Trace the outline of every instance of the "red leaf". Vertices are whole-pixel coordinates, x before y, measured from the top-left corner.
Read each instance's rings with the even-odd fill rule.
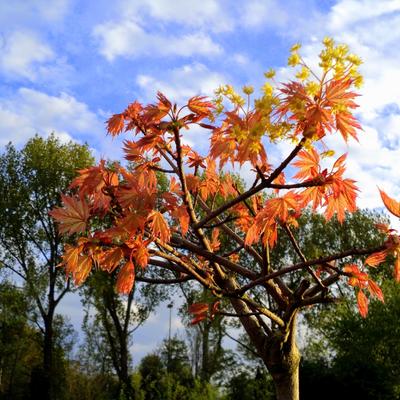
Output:
[[[118,292],[122,294],[129,294],[132,289],[134,283],[135,277],[134,264],[130,261],[129,261],[121,268],[118,274],[117,278],[116,287]]]
[[[84,255],[86,256],[79,256],[78,258],[77,267],[74,272],[73,274],[73,278],[76,285],[81,285],[86,279],[91,270],[92,266],[92,258],[89,256]]]
[[[115,136],[122,132],[122,131],[124,127],[124,114],[115,114],[107,120],[107,132],[113,136]]]
[[[123,253],[121,249],[118,247],[116,247],[111,249],[104,252],[97,256],[98,262],[100,268],[109,272],[112,272],[118,265],[123,257]]]
[[[297,161],[293,162],[293,165],[299,169],[299,172],[293,178],[301,180],[306,180],[314,178],[318,176],[320,168],[319,166],[320,158],[318,152],[313,148],[309,151],[303,150],[299,152]]]
[[[196,114],[203,115],[205,116],[210,115],[214,106],[210,101],[206,101],[204,100],[208,98],[205,96],[196,96],[189,99],[188,104],[188,108],[193,112]]]
[[[170,230],[166,221],[161,213],[157,211],[153,211],[149,216],[149,219],[151,219],[150,227],[154,236],[158,237],[162,241],[165,243],[169,242],[170,236]]]
[[[357,296],[357,301],[360,314],[364,319],[367,316],[368,312],[368,300],[366,296],[362,290],[359,290]]]
[[[189,304],[188,310],[190,314],[197,315],[202,314],[207,312],[209,308],[209,305],[206,303],[202,303],[198,302],[200,303],[194,303],[190,305]]]
[[[377,283],[370,279],[368,281],[368,288],[371,295],[377,298],[382,302],[384,302],[384,297],[382,291],[378,285],[377,284]]]
[[[375,267],[384,262],[388,253],[388,250],[382,250],[382,251],[374,253],[368,256],[366,260],[365,259],[365,264],[366,264],[372,267]]]
[[[382,200],[384,204],[388,210],[390,212],[397,217],[399,217],[400,219],[400,202],[398,202],[387,195],[384,191],[379,189]]]
[[[56,208],[48,213],[59,223],[59,232],[61,233],[74,234],[72,233],[82,232],[86,230],[86,223],[89,217],[89,210],[86,201],[83,199],[78,199],[62,195],[62,200],[65,206]]]

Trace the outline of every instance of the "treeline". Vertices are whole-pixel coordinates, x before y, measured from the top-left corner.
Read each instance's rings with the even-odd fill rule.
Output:
[[[119,296],[115,290],[116,275],[95,271],[78,290],[65,279],[65,271],[58,267],[64,247],[69,245],[60,235],[48,212],[60,203],[60,193],[67,190],[78,169],[90,168],[94,161],[88,146],[71,143],[61,143],[54,135],[46,139],[34,137],[20,151],[9,144],[0,155],[0,399],[97,399],[201,399],[274,399],[272,382],[266,370],[259,364],[254,349],[240,332],[234,317],[217,313],[214,319],[191,326],[186,304],[209,301],[213,295],[188,281],[166,287],[155,284],[160,275],[149,268],[144,277],[138,273],[136,288],[127,296]],[[400,365],[400,294],[397,285],[388,283],[384,285],[385,303],[372,303],[368,319],[360,319],[348,288],[338,284],[337,289],[344,299],[339,307],[322,309],[315,307],[305,311],[301,331],[305,357],[301,367],[301,399],[335,398],[400,399],[400,379],[397,372]],[[379,242],[380,238],[371,234],[373,225],[384,220],[381,215],[367,211],[360,211],[350,216],[343,225],[334,220],[328,223],[317,215],[306,214],[299,222],[298,240],[306,257],[316,257],[325,250],[337,251],[346,246],[365,247]],[[134,333],[160,303],[179,294],[185,299],[181,314],[187,336],[167,338],[154,352],[144,357],[136,368],[132,368],[132,356],[129,350],[134,344]],[[85,314],[80,342],[70,323],[57,312],[65,296],[70,290],[79,293]],[[299,256],[282,242],[271,253],[272,260],[278,267]],[[220,243],[229,254],[232,244],[221,234]],[[382,282],[383,267],[373,272],[375,281]]]

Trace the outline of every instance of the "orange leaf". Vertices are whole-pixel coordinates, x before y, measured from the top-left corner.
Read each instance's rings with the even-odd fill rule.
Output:
[[[293,178],[301,180],[306,180],[314,178],[318,176],[320,168],[319,166],[320,158],[318,152],[312,147],[310,151],[303,150],[299,152],[297,161],[293,162],[293,165],[301,170]]]
[[[370,279],[368,281],[368,288],[371,295],[377,298],[382,302],[384,302],[384,297],[382,291],[378,285],[377,284],[377,283]]]
[[[217,251],[220,247],[221,244],[219,238],[218,240],[219,234],[219,230],[220,229],[216,228],[214,230],[213,228],[212,235],[211,246],[213,251]]]
[[[56,208],[48,213],[59,223],[59,232],[61,233],[74,234],[72,233],[82,232],[86,230],[86,223],[89,217],[89,210],[86,201],[83,199],[79,199],[62,195],[62,200],[65,206]]]
[[[134,283],[135,277],[135,272],[133,262],[129,261],[121,268],[118,274],[117,278],[116,287],[118,292],[122,294],[129,294],[132,289]]]
[[[80,254],[82,250],[81,246],[77,247],[74,247],[68,244],[67,243],[64,247],[64,252],[62,256],[62,260],[60,264],[65,266],[65,270],[67,275],[74,272],[77,267],[79,254]]]
[[[166,221],[161,213],[157,211],[153,211],[149,216],[151,219],[150,227],[154,235],[155,236],[165,243],[169,242],[170,236],[170,230]]]
[[[203,101],[208,98],[205,96],[196,96],[189,99],[188,104],[188,108],[193,112],[196,114],[203,115],[205,116],[210,115],[214,106],[210,101]]]
[[[134,258],[138,266],[142,267],[140,268],[144,268],[147,266],[149,257],[149,253],[147,247],[143,245],[139,246],[135,254],[134,253]]]
[[[388,210],[390,212],[397,217],[399,217],[400,219],[400,202],[398,202],[387,195],[384,191],[379,189],[382,200],[384,204]]]
[[[123,253],[121,249],[119,247],[115,247],[102,253],[98,256],[98,263],[100,268],[109,272],[112,272],[118,265],[123,257]]]
[[[91,270],[92,264],[92,258],[89,256],[84,255],[86,256],[79,256],[78,258],[77,267],[74,272],[73,275],[74,281],[77,286],[81,285],[86,279]]]
[[[382,250],[384,251],[377,252],[370,255],[369,255],[365,261],[365,265],[366,264],[372,267],[375,267],[384,262],[388,253],[388,250]]]
[[[188,309],[189,313],[190,313],[196,316],[197,315],[202,314],[207,312],[209,308],[209,305],[206,303],[202,303],[198,302],[200,303],[194,303],[190,305],[189,305]]]
[[[259,240],[259,236],[261,232],[261,231],[260,227],[256,224],[253,224],[247,231],[245,239],[245,245],[248,246],[252,245],[255,242]]]
[[[368,300],[366,296],[362,290],[359,290],[357,296],[357,301],[360,314],[364,319],[367,315],[368,311]]]
[[[110,135],[115,136],[122,132],[122,131],[124,127],[124,115],[122,114],[115,114],[107,120],[107,130]]]

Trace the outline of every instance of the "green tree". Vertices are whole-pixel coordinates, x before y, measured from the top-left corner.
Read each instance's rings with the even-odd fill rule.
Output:
[[[39,396],[44,399],[57,399],[54,370],[54,323],[56,308],[71,286],[58,266],[62,252],[63,242],[48,212],[60,203],[60,193],[66,191],[77,170],[86,167],[94,162],[87,145],[72,143],[63,143],[52,134],[47,140],[35,135],[20,151],[10,143],[0,157],[0,262],[3,268],[8,268],[24,284],[27,295],[32,298],[35,305],[37,323],[42,334],[43,356],[42,370],[37,375],[42,381],[34,386],[40,391]]]
[[[126,399],[131,399],[135,397],[131,377],[131,361],[129,349],[134,331],[141,326],[161,300],[165,299],[166,293],[161,293],[156,286],[145,286],[137,287],[126,296],[118,294],[115,289],[116,273],[110,276],[103,271],[98,271],[87,280],[83,290],[83,303],[86,309],[86,333],[90,335],[90,322],[95,330],[95,340],[94,344],[97,348],[96,362],[101,368],[102,373],[106,372],[105,367],[111,364],[118,377],[121,392],[123,392]],[[95,313],[91,322],[88,316],[94,309]]]
[[[37,332],[31,325],[29,319],[30,304],[23,290],[15,286],[5,279],[0,284],[0,399],[25,399],[29,397],[29,379],[34,368],[41,364],[41,349],[37,339]]]
[[[318,399],[311,393],[315,391],[315,384],[331,386],[326,398],[331,399],[347,396],[354,398],[375,399],[379,400],[400,399],[400,381],[398,370],[400,363],[400,294],[398,286],[394,283],[388,282],[383,285],[383,290],[385,294],[385,303],[371,302],[368,319],[361,319],[353,305],[344,300],[340,307],[334,310],[329,308],[320,312],[312,317],[313,327],[310,343],[306,352],[303,364],[303,397],[309,399]]]

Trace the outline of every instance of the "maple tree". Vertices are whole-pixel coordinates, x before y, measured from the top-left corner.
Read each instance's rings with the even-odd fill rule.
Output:
[[[131,169],[117,163],[110,167],[103,161],[97,166],[82,170],[71,186],[77,194],[63,197],[64,205],[50,213],[58,221],[61,232],[77,239],[65,247],[62,264],[77,284],[82,284],[93,267],[111,272],[118,269],[117,291],[128,294],[132,289],[135,279],[167,284],[195,280],[212,293],[215,299],[209,303],[192,304],[189,308],[194,324],[231,308],[230,315],[239,319],[257,353],[273,376],[278,399],[298,399],[298,369],[300,356],[296,343],[296,316],[303,307],[335,301],[335,293],[329,288],[342,278],[354,288],[360,313],[365,318],[370,297],[384,301],[381,289],[368,274],[368,268],[376,267],[392,254],[395,258],[394,278],[400,280],[400,240],[396,231],[384,225],[377,226],[387,237],[382,244],[374,248],[355,248],[307,260],[296,239],[297,220],[306,208],[343,222],[347,214],[356,211],[357,186],[354,180],[345,177],[346,154],[336,158],[323,139],[328,135],[341,136],[343,140],[356,139],[361,127],[352,113],[357,106],[355,89],[362,83],[358,68],[361,62],[346,46],[327,38],[320,54],[320,72],[313,71],[299,54],[300,44],[292,47],[289,65],[299,69],[294,80],[281,84],[275,82],[273,70],[267,72],[261,95],[253,100],[253,87],[245,86],[241,95],[228,85],[218,88],[214,102],[202,96],[194,96],[180,108],[158,92],[156,104],[144,106],[136,101],[108,120],[108,133],[113,136],[132,130],[137,138],[124,141],[125,158],[133,164]],[[277,269],[271,261],[271,255],[278,240],[289,241],[302,261]],[[185,143],[185,129],[203,128],[204,135],[211,131],[209,154],[201,155]],[[241,166],[246,163],[252,167],[254,182],[246,189],[240,191],[228,165]],[[395,216],[400,216],[400,204],[381,191],[384,204]],[[163,279],[145,278],[148,265],[173,274]],[[223,233],[236,245],[232,251],[225,254],[218,237]],[[159,171],[168,177],[169,191],[160,191],[158,187]],[[282,157],[274,145],[284,142],[292,148]],[[343,265],[337,262],[351,256],[359,256],[359,262]],[[215,205],[217,195],[223,198],[222,204]],[[293,284],[292,276],[301,278]]]

